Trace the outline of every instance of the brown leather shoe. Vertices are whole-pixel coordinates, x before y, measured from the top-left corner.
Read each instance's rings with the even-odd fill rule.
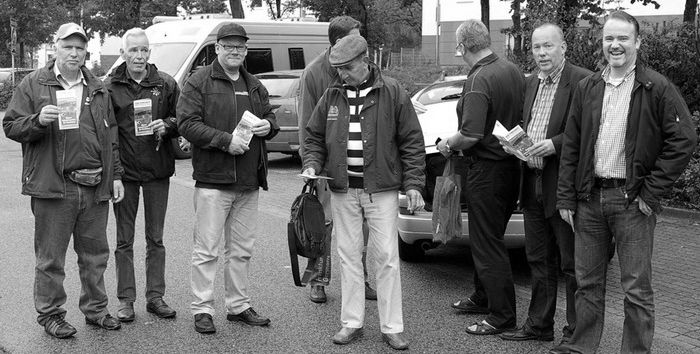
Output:
[[[194,315],[194,319],[195,321],[194,326],[196,331],[200,333],[207,334],[215,333],[216,329],[211,315],[207,313],[199,313]]]
[[[264,326],[269,324],[270,322],[269,318],[263,317],[257,314],[253,308],[251,307],[240,313],[236,315],[232,314],[227,314],[227,320],[232,321],[241,321],[249,325],[256,326]]]
[[[320,285],[312,285],[311,284],[309,297],[312,302],[317,303],[324,303],[328,300],[325,293],[324,286]]]
[[[156,314],[159,318],[172,318],[176,316],[176,311],[169,307],[162,298],[154,298],[149,300],[146,307],[147,312]]]
[[[377,300],[377,292],[370,286],[368,282],[365,282],[365,299],[370,300]]]
[[[121,322],[130,322],[134,321],[135,317],[135,313],[133,307],[133,303],[129,302],[121,302],[120,307],[117,313],[117,319]]]
[[[348,344],[357,338],[361,337],[363,333],[362,328],[355,328],[343,327],[340,331],[333,336],[333,343],[337,344],[342,345]]]
[[[386,341],[389,345],[391,347],[395,350],[404,350],[408,349],[409,345],[408,341],[404,338],[402,333],[382,333],[382,337],[384,341]]]
[[[56,338],[62,339],[70,337],[74,335],[77,331],[74,327],[67,322],[59,315],[54,315],[49,317],[49,318],[44,324],[45,332]]]
[[[86,317],[85,319],[86,323],[91,325],[98,326],[104,329],[109,330],[119,330],[121,327],[121,322],[113,317],[109,314],[108,314],[96,320],[92,320]]]

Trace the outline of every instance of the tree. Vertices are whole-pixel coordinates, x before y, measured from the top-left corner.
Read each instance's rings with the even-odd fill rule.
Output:
[[[685,7],[683,17],[683,22],[688,23],[695,24],[697,7],[698,7],[698,0],[686,0],[685,5]]]
[[[180,5],[188,14],[207,13],[227,13],[227,8],[223,0],[183,0]]]
[[[245,16],[242,5],[241,0],[229,0],[230,9],[231,9],[232,18],[238,18],[242,19],[246,17]]]
[[[487,28],[488,29],[490,29],[490,7],[489,0],[482,0],[480,1],[481,7],[481,20]]]

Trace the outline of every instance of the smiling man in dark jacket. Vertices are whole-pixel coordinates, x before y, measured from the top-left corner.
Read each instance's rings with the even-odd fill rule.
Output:
[[[605,307],[605,288],[609,249],[614,236],[620,267],[622,289],[625,293],[624,306],[625,317],[620,353],[650,353],[654,332],[654,305],[652,283],[652,255],[656,217],[661,210],[660,201],[686,167],[698,141],[687,106],[678,90],[668,79],[637,61],[637,52],[640,46],[639,25],[634,17],[622,11],[616,11],[609,16],[603,28],[603,54],[609,63],[604,70],[581,81],[574,95],[563,141],[557,206],[563,219],[575,226],[575,272],[579,287],[576,293],[577,324],[569,345],[571,353],[596,353],[603,331]]]
[[[224,234],[226,308],[228,321],[241,321],[251,325],[268,325],[270,320],[258,315],[250,305],[248,270],[255,240],[259,188],[267,189],[267,153],[264,140],[273,138],[279,130],[264,86],[242,67],[247,51],[247,36],[243,27],[233,22],[222,26],[218,31],[216,47],[217,59],[210,65],[194,73],[185,84],[177,106],[179,132],[192,144],[193,177],[196,181],[194,196],[195,218],[191,279],[192,289],[195,300],[190,306],[195,319],[195,330],[201,333],[212,333],[216,331],[213,321],[214,307],[213,289],[222,230]],[[240,134],[232,134],[247,110],[261,119],[251,124],[247,132],[253,135],[248,143]]]
[[[133,306],[136,296],[133,257],[135,222],[138,210],[140,190],[143,189],[143,200],[145,216],[145,231],[147,251],[146,264],[146,288],[147,310],[162,318],[173,318],[177,313],[162,300],[165,290],[165,262],[166,252],[163,242],[163,232],[169,192],[169,178],[175,172],[173,148],[168,139],[177,136],[177,124],[175,116],[175,108],[180,91],[174,79],[148,62],[150,53],[148,37],[141,28],[132,28],[123,35],[121,53],[124,63],[117,67],[108,79],[107,87],[111,95],[116,120],[119,128],[120,156],[125,173],[122,179],[126,193],[125,199],[114,206],[117,231],[117,246],[115,250],[115,258],[117,278],[117,294],[120,301],[120,307],[117,316],[121,322],[132,322],[135,317]],[[148,117],[141,123],[136,117]],[[136,112],[136,105],[143,113]]]
[[[22,194],[31,196],[31,209],[35,218],[34,241],[36,261],[34,291],[35,308],[39,314],[37,320],[49,334],[57,338],[67,338],[76,334],[76,329],[64,320],[66,296],[63,284],[66,252],[72,235],[80,272],[81,288],[79,307],[85,316],[86,323],[110,330],[118,330],[122,324],[107,311],[108,297],[105,290],[104,275],[109,256],[109,247],[106,234],[110,196],[115,204],[123,199],[123,187],[120,179],[123,172],[119,157],[116,126],[108,92],[103,85],[84,65],[88,37],[82,28],[74,23],[66,23],[57,30],[55,46],[56,59],[24,78],[15,91],[3,121],[3,127],[7,137],[21,143],[23,153]]]

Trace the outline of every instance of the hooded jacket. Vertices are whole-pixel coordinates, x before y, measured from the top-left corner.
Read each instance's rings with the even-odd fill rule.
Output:
[[[53,71],[55,60],[51,60],[45,67],[35,71],[24,78],[16,89],[3,120],[3,128],[7,137],[22,144],[23,158],[22,185],[22,194],[40,198],[65,198],[66,184],[69,180],[63,173],[66,148],[66,134],[59,129],[58,122],[53,122],[44,127],[39,121],[39,114],[44,106],[57,104],[56,91],[63,90]],[[121,179],[123,172],[120,161],[117,134],[117,128],[108,92],[101,81],[94,77],[86,67],[82,65],[81,70],[87,84],[84,90],[88,94],[82,110],[88,110],[95,126],[97,138],[101,148],[100,159],[103,170],[101,183],[97,187],[94,203],[102,202],[111,199],[113,188],[113,181]]]
[[[165,72],[159,71],[154,64],[148,63],[146,67],[147,73],[146,77],[138,84],[127,76],[126,63],[121,63],[108,78],[106,86],[110,93],[115,116],[119,129],[119,143],[121,163],[124,169],[122,180],[130,182],[135,181],[146,182],[156,179],[171,177],[175,173],[174,152],[170,139],[178,136],[176,116],[175,110],[180,91],[175,80]],[[158,151],[156,151],[157,142],[155,135],[137,136],[134,123],[134,111],[133,102],[140,99],[149,99],[152,103],[152,120],[162,119],[165,124],[166,133],[162,138]]]

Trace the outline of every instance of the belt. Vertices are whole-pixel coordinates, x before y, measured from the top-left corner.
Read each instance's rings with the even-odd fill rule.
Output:
[[[596,177],[594,180],[594,187],[606,189],[607,188],[617,188],[624,187],[626,183],[626,179],[606,178],[600,178]]]

